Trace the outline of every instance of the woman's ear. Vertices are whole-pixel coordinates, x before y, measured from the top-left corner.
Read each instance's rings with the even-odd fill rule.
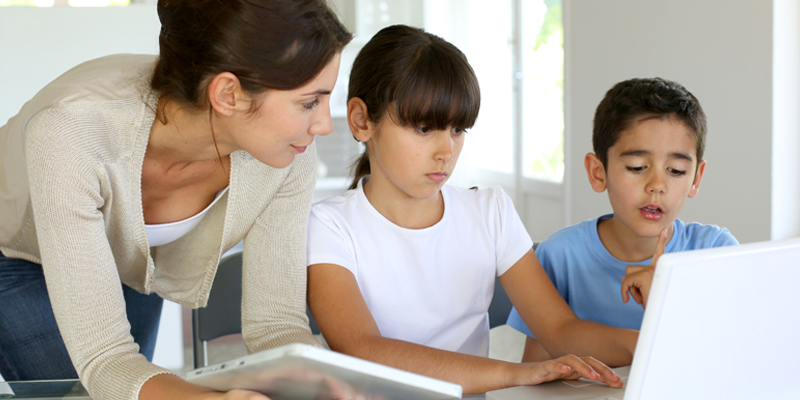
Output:
[[[706,160],[701,160],[697,167],[694,180],[691,188],[688,194],[688,198],[693,198],[698,195],[700,185],[704,172],[706,164]]]
[[[374,125],[369,119],[367,106],[363,100],[357,97],[354,97],[349,100],[347,110],[347,118],[349,127],[356,140],[363,143],[372,138]]]
[[[607,186],[607,177],[605,169],[601,160],[593,153],[587,153],[584,161],[585,167],[591,187],[596,192],[600,193],[606,190]]]
[[[211,107],[218,113],[225,116],[230,116],[242,109],[245,97],[238,77],[232,73],[228,72],[223,72],[216,75],[209,84],[208,91],[208,97]]]

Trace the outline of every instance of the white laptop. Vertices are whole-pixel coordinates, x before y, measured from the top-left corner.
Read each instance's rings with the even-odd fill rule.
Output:
[[[796,377],[797,361],[800,357],[800,238],[668,254],[659,259],[632,366],[625,386],[621,390],[595,385],[573,387],[563,380],[536,386],[519,387],[488,392],[487,400],[585,399],[665,400],[670,399],[800,399],[800,386]]]
[[[291,399],[303,399],[316,400],[350,398],[397,400],[404,399],[448,399],[461,398],[463,388],[459,385],[408,372],[327,350],[301,344],[292,344],[238,358],[233,360],[189,371],[185,378],[190,382],[216,390],[225,391],[236,388],[254,390],[268,395],[272,400]]]

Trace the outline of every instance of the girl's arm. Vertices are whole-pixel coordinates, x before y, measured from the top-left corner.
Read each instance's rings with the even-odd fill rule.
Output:
[[[611,366],[619,366],[630,365],[638,337],[638,331],[613,327],[579,319],[559,294],[548,277],[532,250],[500,277],[501,283],[526,324],[547,352],[551,355],[557,357],[572,353],[580,355],[593,357]]]
[[[474,394],[512,386],[536,384],[557,379],[576,379],[581,376],[591,379],[597,379],[615,386],[621,385],[619,378],[609,369],[593,359],[580,359],[572,355],[541,363],[512,363],[437,349],[404,341],[382,337],[380,332],[364,300],[354,276],[349,270],[338,265],[328,264],[315,264],[308,268],[309,304],[322,333],[332,350],[393,367],[443,380],[460,384],[466,394]],[[597,375],[595,368],[605,371],[604,376]]]
[[[537,339],[526,335],[526,340],[522,360],[524,362],[529,362],[542,361],[547,360],[553,358],[541,344]]]

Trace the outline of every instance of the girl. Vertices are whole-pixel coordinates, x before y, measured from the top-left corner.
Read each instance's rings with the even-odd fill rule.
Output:
[[[450,43],[418,29],[397,25],[382,30],[366,44],[354,62],[349,85],[348,122],[355,139],[367,145],[350,191],[313,206],[309,231],[309,304],[318,324],[331,349],[425,375],[461,384],[465,393],[478,393],[510,386],[536,384],[550,380],[588,378],[621,387],[620,378],[604,364],[591,357],[578,358],[567,353],[590,355],[612,365],[629,365],[637,336],[634,330],[625,331],[578,319],[558,294],[532,252],[532,244],[508,196],[498,187],[482,190],[464,190],[444,185],[453,171],[465,139],[465,130],[475,124],[480,100],[477,78],[463,54]],[[540,363],[509,363],[488,359],[488,314],[495,276],[499,276],[505,290],[550,352],[560,358]]]
[[[70,70],[37,94],[0,132],[0,371],[9,381],[79,377],[93,399],[132,399],[267,398],[254,392],[215,393],[195,386],[151,363],[163,297],[193,308],[205,306],[220,255],[244,239],[242,325],[245,342],[251,352],[294,342],[317,345],[305,316],[305,242],[308,216],[316,173],[314,137],[332,132],[328,103],[338,73],[339,55],[351,36],[323,0],[158,0],[160,56],[116,55],[86,62]]]

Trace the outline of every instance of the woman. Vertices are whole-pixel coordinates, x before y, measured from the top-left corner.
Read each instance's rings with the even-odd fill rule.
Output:
[[[0,316],[0,373],[8,380],[46,379],[80,377],[93,399],[265,397],[237,390],[226,394],[203,391],[151,363],[162,297],[192,307],[204,307],[220,255],[244,238],[242,326],[245,342],[251,352],[293,342],[316,344],[305,319],[305,243],[307,218],[317,169],[313,136],[331,133],[329,98],[337,77],[340,51],[352,38],[323,0],[160,0],[157,7],[161,21],[160,56],[115,55],[80,64],[48,85],[0,130]]]

